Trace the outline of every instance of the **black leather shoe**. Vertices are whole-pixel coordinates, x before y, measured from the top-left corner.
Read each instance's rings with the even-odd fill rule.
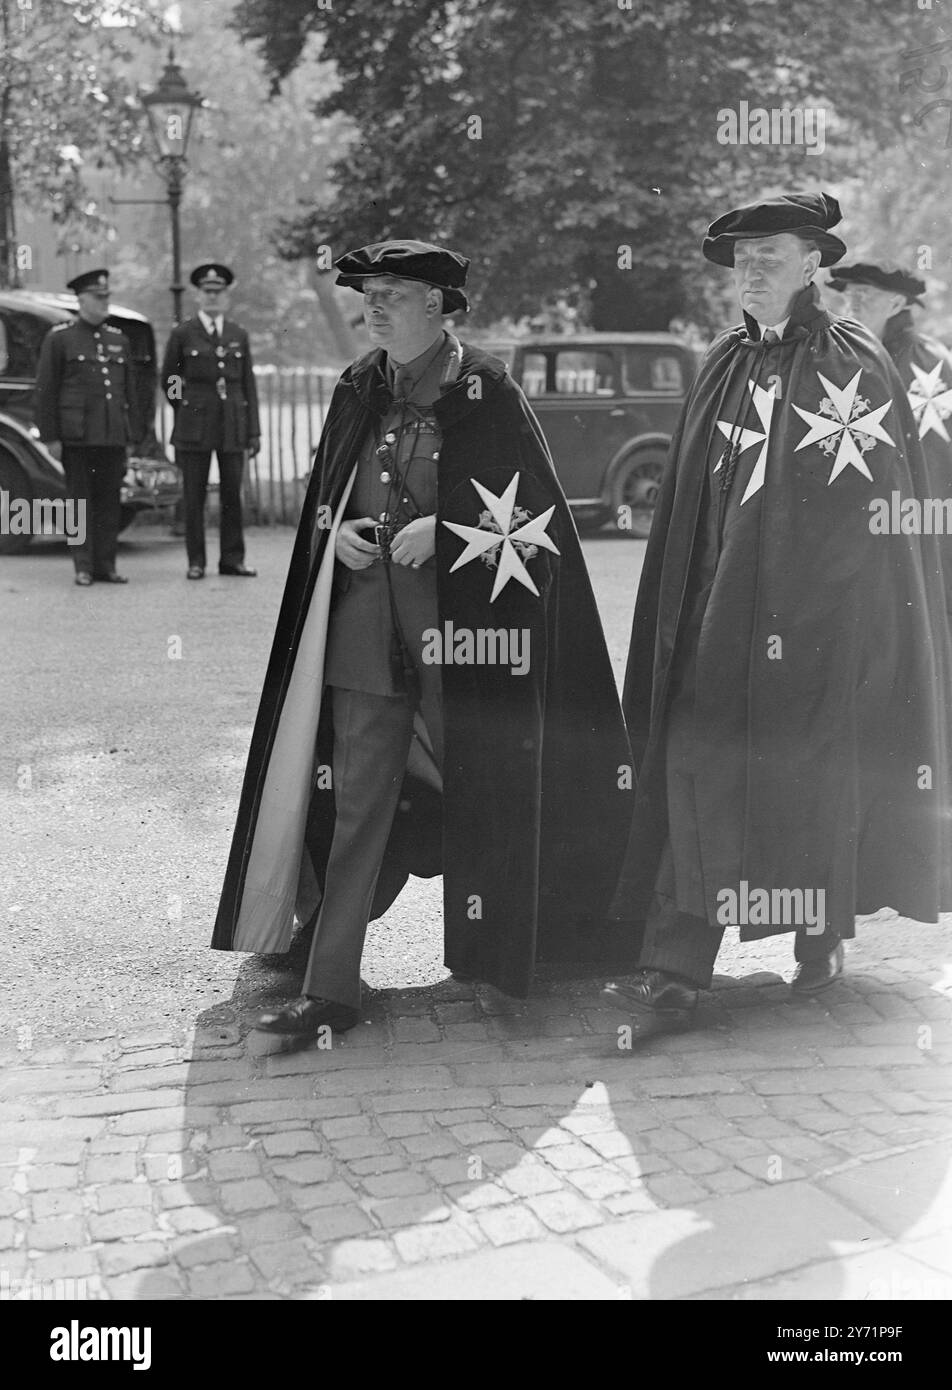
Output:
[[[601,992],[602,998],[630,1014],[633,1039],[644,1038],[656,1033],[683,1031],[692,1028],[698,1000],[698,990],[662,971],[650,969],[637,972],[630,984],[613,982],[606,985]]]
[[[831,953],[819,960],[799,963],[791,983],[791,989],[799,993],[816,993],[831,985],[843,973],[845,954],[843,945],[840,941]]]
[[[205,571],[203,567],[195,565],[196,566],[190,566],[187,571],[187,579],[192,580],[198,580],[203,579],[205,575]]]
[[[260,1014],[255,1026],[260,1031],[290,1036],[304,1037],[315,1036],[323,1026],[342,1032],[353,1028],[359,1020],[358,1010],[336,1002],[304,995],[277,1011]]]
[[[115,571],[111,571],[103,574],[95,574],[93,577],[96,582],[100,582],[114,584],[125,584],[129,582],[127,577],[119,574]]]
[[[231,566],[219,564],[219,574],[223,575],[243,577],[257,577],[257,570],[243,564]]]
[[[82,587],[90,587],[93,583],[93,576],[88,572],[80,571],[75,574],[74,583]]]

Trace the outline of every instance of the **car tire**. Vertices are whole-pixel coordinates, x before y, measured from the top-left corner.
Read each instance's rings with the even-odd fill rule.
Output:
[[[32,490],[25,475],[13,457],[5,449],[0,449],[0,490],[8,494],[11,502],[23,500],[32,505]],[[10,555],[22,553],[30,544],[32,538],[31,534],[19,535],[0,533],[0,555]]]
[[[665,453],[656,449],[648,449],[633,453],[622,460],[616,470],[611,483],[611,521],[619,532],[634,539],[643,539],[648,536],[665,464]]]

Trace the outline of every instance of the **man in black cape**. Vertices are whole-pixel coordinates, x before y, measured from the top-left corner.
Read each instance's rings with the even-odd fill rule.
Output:
[[[702,248],[709,261],[732,267],[745,322],[717,337],[702,362],[670,451],[638,594],[623,701],[639,777],[630,845],[613,913],[645,924],[639,971],[630,983],[608,985],[605,995],[631,1013],[634,1038],[691,1025],[700,988],[709,987],[723,930],[737,924],[743,941],[794,931],[797,989],[811,993],[831,983],[843,969],[843,939],[854,936],[854,918],[888,906],[916,920],[934,921],[948,891],[943,819],[946,782],[941,679],[947,667],[939,563],[932,538],[879,533],[872,521],[880,498],[923,496],[929,482],[906,394],[887,353],[867,329],[827,313],[812,281],[818,267],[840,260],[846,246],[829,230],[841,217],[833,197],[795,192],[734,210],[713,222]]]
[[[214,936],[215,948],[267,952],[287,951],[295,919],[315,927],[301,998],[258,1019],[262,1030],[301,1036],[352,1026],[359,1016],[361,955],[367,923],[391,905],[409,875],[443,873],[445,961],[454,973],[487,981],[515,996],[527,994],[536,961],[617,961],[623,934],[605,921],[624,851],[631,808],[630,750],[604,639],[575,529],[537,422],[503,363],[444,331],[443,315],[465,311],[466,257],[426,242],[388,240],[349,253],[335,262],[342,284],[364,293],[364,318],[375,348],[345,371],[332,397],[303,509],[251,748]]]
[[[923,306],[926,283],[903,267],[859,261],[849,266],[837,266],[829,287],[845,294],[848,316],[863,324],[883,342],[899,373],[917,424],[919,440],[927,463],[932,498],[942,503],[932,519],[925,497],[907,505],[905,517],[897,518],[913,534],[927,527],[946,538],[942,542],[947,612],[952,614],[952,549],[952,460],[952,355],[941,342],[917,330],[911,308]],[[893,499],[881,510],[883,524],[895,524]]]

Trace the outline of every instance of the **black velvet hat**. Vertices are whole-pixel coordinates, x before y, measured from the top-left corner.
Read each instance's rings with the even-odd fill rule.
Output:
[[[347,253],[333,263],[340,273],[337,283],[360,291],[365,278],[388,275],[422,282],[443,291],[443,311],[448,313],[469,308],[467,297],[462,291],[470,262],[468,258],[436,245],[413,240],[388,240],[363,247]]]
[[[901,267],[858,262],[852,265],[840,267],[827,283],[836,291],[842,291],[850,284],[865,284],[885,291],[904,295],[909,303],[924,307],[918,297],[926,291],[926,283]]]
[[[210,287],[227,288],[234,282],[235,276],[229,267],[220,263],[203,263],[195,268],[190,275],[190,283],[199,288]]]
[[[109,296],[109,273],[107,269],[101,268],[82,273],[67,283],[67,288],[78,294],[89,291],[105,296]]]
[[[828,230],[842,219],[838,201],[829,194],[800,191],[765,199],[728,212],[710,224],[702,246],[703,256],[715,263],[730,267],[734,265],[734,247],[737,240],[767,237],[789,233],[814,240],[821,250],[821,266],[832,265],[847,253],[845,244]]]

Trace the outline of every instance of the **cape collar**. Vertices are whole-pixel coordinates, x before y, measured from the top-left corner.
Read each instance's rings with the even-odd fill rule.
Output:
[[[912,314],[910,308],[905,308],[889,319],[886,326],[883,339],[883,345],[891,355],[896,351],[912,341],[915,335],[915,328]]]
[[[483,386],[474,391],[474,378],[478,377],[483,382],[501,380],[506,374],[505,364],[498,359],[469,344],[460,343],[462,355],[459,371],[454,382],[442,388],[440,397],[432,407],[439,425],[444,428],[456,422],[478,406],[482,399]],[[375,415],[385,415],[392,399],[385,373],[385,349],[376,348],[356,361],[344,373],[343,381],[353,386],[361,404]]]
[[[782,340],[783,343],[803,338],[813,332],[819,327],[826,326],[832,321],[832,317],[820,300],[819,288],[812,282],[800,291],[794,298]],[[736,330],[740,341],[746,345],[760,342],[761,326],[744,310],[744,321],[746,332],[740,329]]]

